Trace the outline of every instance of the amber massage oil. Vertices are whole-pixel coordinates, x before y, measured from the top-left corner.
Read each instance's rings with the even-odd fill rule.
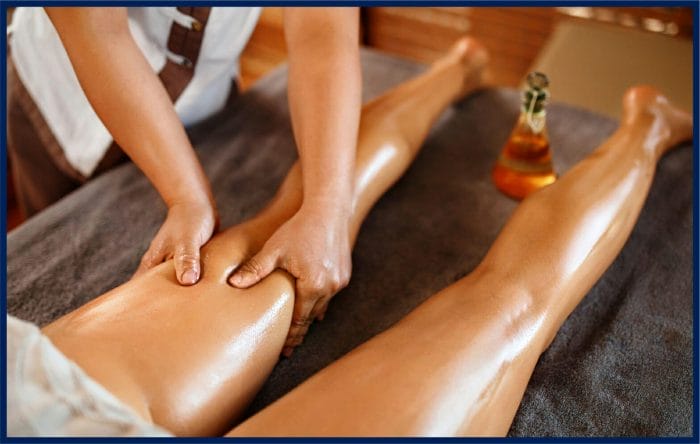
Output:
[[[546,113],[545,106],[549,95],[547,87],[549,83],[547,78],[543,73],[533,72],[527,76],[527,86],[522,95],[522,108],[517,122],[492,171],[492,179],[498,189],[505,194],[517,200],[521,200],[531,193],[554,182],[557,177],[552,164],[552,159],[546,125]]]

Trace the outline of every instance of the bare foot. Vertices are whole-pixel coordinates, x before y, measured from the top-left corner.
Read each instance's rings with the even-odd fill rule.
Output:
[[[640,85],[629,88],[625,93],[623,99],[623,124],[633,125],[646,117],[654,119],[654,123],[651,130],[658,133],[661,150],[660,154],[682,142],[693,138],[693,124],[691,114],[675,106],[659,91],[653,87],[646,85]]]
[[[482,44],[474,38],[470,37],[462,37],[454,43],[445,56],[436,62],[436,65],[443,64],[448,64],[458,66],[461,70],[462,83],[458,98],[462,98],[475,90],[483,87],[489,84],[489,72],[488,68],[489,56],[488,52]]]

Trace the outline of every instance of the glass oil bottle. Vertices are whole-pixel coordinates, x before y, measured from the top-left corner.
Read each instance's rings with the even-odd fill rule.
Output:
[[[549,94],[548,89],[549,81],[545,74],[534,72],[527,76],[527,85],[522,95],[522,108],[517,122],[492,171],[492,179],[498,189],[508,196],[519,200],[524,198],[531,193],[554,182],[557,177],[552,164],[552,159],[546,125],[546,112],[545,107]]]

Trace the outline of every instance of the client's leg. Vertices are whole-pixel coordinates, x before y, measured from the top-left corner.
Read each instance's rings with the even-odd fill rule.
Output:
[[[232,431],[236,435],[505,435],[519,404],[535,364],[567,316],[615,258],[632,230],[652,181],[657,161],[667,149],[692,136],[691,117],[668,104],[665,98],[649,87],[637,87],[626,92],[624,120],[617,132],[595,152],[551,186],[526,199],[512,217],[481,264],[470,275],[438,293],[389,330],[368,341]]]
[[[56,346],[111,392],[146,418],[178,434],[219,434],[229,429],[232,421],[240,414],[264,381],[277,360],[289,327],[293,305],[294,287],[291,277],[279,270],[251,289],[241,290],[227,286],[226,280],[232,270],[261,246],[277,227],[294,214],[301,202],[301,183],[298,165],[294,166],[269,206],[253,219],[219,234],[206,245],[202,251],[203,275],[199,284],[184,288],[175,282],[171,261],[163,264],[95,300],[46,327],[44,331]],[[393,90],[369,104],[363,110],[357,151],[355,196],[351,230],[354,239],[367,212],[386,189],[394,183],[410,164],[431,124],[451,101],[478,86],[486,59],[484,51],[473,41],[464,40],[458,43],[448,55],[419,77]]]

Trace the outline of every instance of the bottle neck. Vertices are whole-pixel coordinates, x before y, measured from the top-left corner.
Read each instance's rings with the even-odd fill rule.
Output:
[[[537,112],[533,112],[522,106],[518,121],[518,126],[521,131],[525,131],[534,134],[539,134],[544,133],[546,126],[546,111],[543,107]]]
[[[545,105],[549,94],[546,88],[537,88],[532,86],[523,92],[521,110],[519,122],[525,123],[531,133],[538,134],[544,130],[546,122],[546,114]]]

